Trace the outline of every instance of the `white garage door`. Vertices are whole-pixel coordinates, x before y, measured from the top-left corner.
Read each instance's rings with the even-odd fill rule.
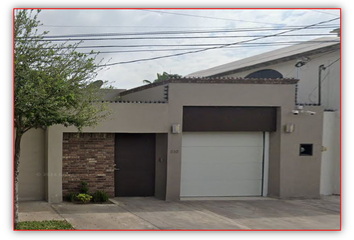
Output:
[[[196,133],[183,133],[182,144],[182,162],[181,185],[181,197],[216,196],[262,196],[262,190],[263,135],[263,132],[229,132],[225,133],[217,132],[200,132]]]

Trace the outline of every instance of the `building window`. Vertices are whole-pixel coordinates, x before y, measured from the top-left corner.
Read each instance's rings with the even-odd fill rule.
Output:
[[[263,69],[265,70],[261,70],[251,73],[244,78],[271,78],[269,79],[283,78],[283,75],[279,72],[275,70],[269,69]]]

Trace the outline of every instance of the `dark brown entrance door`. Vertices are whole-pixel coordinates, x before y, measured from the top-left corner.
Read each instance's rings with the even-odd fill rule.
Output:
[[[116,134],[115,141],[115,196],[154,196],[155,184],[155,134]]]

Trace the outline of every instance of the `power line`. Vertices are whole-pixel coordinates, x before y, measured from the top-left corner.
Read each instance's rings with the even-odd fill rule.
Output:
[[[153,47],[194,47],[217,46],[222,46],[226,44],[216,43],[210,43],[208,44],[171,44],[141,45],[125,45],[103,46],[85,46],[85,48],[120,48],[140,48],[144,47],[148,48],[146,50],[142,49],[135,50],[113,51],[99,51],[99,53],[112,53],[123,52],[154,51],[167,51],[181,50],[181,48],[173,49],[150,49]],[[240,44],[237,45],[237,48],[244,47],[250,47],[269,46],[292,45],[295,43],[309,44],[316,43],[341,43],[338,41],[290,41],[286,42],[268,42],[254,43],[252,42]],[[183,48],[183,50],[189,50],[202,49],[204,48]],[[83,54],[89,54],[89,52],[85,53]],[[228,48],[232,48],[234,47],[230,47]]]
[[[116,40],[152,40],[157,39],[155,40],[164,39],[214,39],[235,38],[242,38],[261,37],[265,35],[225,35],[223,36],[177,36],[172,37],[168,36],[156,37],[131,37],[109,38],[63,38],[59,39],[41,40],[37,40],[38,41],[104,41],[111,40],[109,41]],[[295,37],[316,36],[335,36],[338,34],[334,33],[331,33],[327,34],[298,34],[286,35],[274,36],[277,37]],[[37,41],[35,40],[37,39],[29,39],[29,41]]]
[[[101,51],[93,53],[87,52],[82,54],[87,54],[91,55],[99,53],[100,54],[105,54],[120,53],[124,53],[143,52],[157,52],[178,51],[193,50],[204,49],[202,48],[183,48],[179,49],[144,49],[132,50],[128,50],[108,51]],[[288,44],[284,43],[286,44],[269,44],[263,45],[265,44],[255,45],[247,45],[249,46],[239,45],[235,46],[227,47],[224,49],[241,48],[251,48],[263,46],[271,47],[276,46],[290,46],[293,44],[289,43]]]
[[[323,68],[328,68],[341,59],[339,57],[338,59],[326,66]]]
[[[128,50],[124,50],[110,51],[106,51],[88,52],[81,52],[84,54],[93,55],[98,53],[101,54],[121,53],[125,53],[142,52],[154,52],[173,51],[179,51],[203,49],[203,48],[177,48],[172,49],[148,49]],[[268,44],[250,45],[246,46],[242,45],[227,47],[227,49],[238,48],[251,47],[249,48],[256,47],[265,46],[269,47],[274,46],[289,46],[293,44],[289,43],[285,43],[283,44]],[[63,55],[67,55],[65,54],[60,54]]]
[[[225,35],[223,36],[182,36],[172,37],[168,36],[156,37],[131,37],[109,38],[78,38],[72,39],[74,38],[51,39],[50,41],[90,41],[121,40],[150,40],[157,39],[155,40],[162,39],[213,39],[234,38],[242,38],[261,37],[265,35],[262,35],[230,35]],[[298,34],[286,35],[274,36],[277,37],[295,37],[316,36],[335,36],[338,34],[334,33],[331,33],[327,34]],[[47,40],[38,40],[41,41],[49,41]],[[35,41],[35,38],[31,40]]]
[[[146,29],[148,28],[169,29],[193,29],[191,30],[198,29],[203,29],[218,30],[222,30],[235,29],[233,28],[225,28],[225,26],[206,27],[196,26],[133,26],[111,25],[59,25],[50,25],[44,24],[37,27],[48,28],[142,28]],[[296,25],[286,25],[285,27],[293,28],[302,27],[304,26]],[[337,25],[335,24],[329,24],[325,25],[321,25],[325,28],[331,28],[332,25]],[[236,29],[244,30],[251,29],[250,32],[253,28],[238,28]]]
[[[339,49],[336,49],[329,51],[319,55],[315,57],[311,57],[309,62],[314,61],[312,60],[317,59],[323,56],[333,53],[337,51],[339,51]],[[286,77],[288,77],[290,74],[292,72],[296,69],[298,68],[294,65],[294,66],[291,71],[288,72],[285,76]]]
[[[152,32],[130,33],[110,33],[90,34],[86,34],[64,35],[60,35],[44,36],[44,38],[51,38],[72,37],[92,37],[111,36],[115,36],[146,35],[179,35],[184,34],[182,35],[191,34],[222,33],[248,32],[252,32],[259,31],[257,32],[272,31],[277,31],[290,30],[295,29],[293,30],[301,29],[301,27],[296,27],[298,28],[283,28],[279,29],[275,28],[269,28],[247,29],[228,29],[224,30],[204,31],[168,31]],[[340,26],[338,25],[334,25],[330,27],[317,27],[311,28],[308,30],[317,29],[332,29]],[[329,35],[333,35],[331,34],[326,34]]]
[[[111,66],[120,64],[124,64],[137,62],[154,60],[158,59],[171,57],[184,55],[188,54],[201,52],[214,49],[218,49],[239,44],[244,43],[250,42],[262,39],[276,36],[284,34],[295,31],[299,30],[297,29],[298,30],[291,29],[293,30],[289,30],[274,34],[264,36],[255,38],[253,39],[227,44],[220,46],[211,47],[198,50],[185,52],[176,54],[162,56],[151,58],[140,59],[128,61],[118,62],[104,65],[100,65],[97,67],[107,66]],[[306,29],[311,27],[325,23],[331,22],[339,19],[340,18],[335,18],[333,19],[319,22],[319,23],[309,25],[302,28],[302,29]]]
[[[341,15],[339,15],[331,13],[318,10],[311,10],[313,11],[321,13],[330,15],[337,16],[337,17]]]
[[[314,103],[311,99],[312,94],[318,89],[318,86],[316,86],[310,93],[308,96],[308,100],[312,103]],[[331,67],[332,65],[340,60],[340,58],[337,59],[328,65],[323,68],[325,69]],[[327,78],[330,72],[327,72],[327,73],[323,78],[321,81],[321,83]]]
[[[186,47],[190,47],[195,46],[193,47],[200,46],[223,46],[226,44],[224,43],[199,43],[195,44],[148,44],[128,45],[99,45],[79,46],[75,47],[79,49],[82,48],[92,48],[90,49],[97,48],[126,48],[147,47],[177,47],[181,46]],[[246,42],[242,42],[237,45],[244,45],[261,44],[265,45],[269,44],[288,43],[305,43],[309,44],[314,43],[340,43],[340,41],[334,40],[329,40],[327,41],[294,41],[274,42],[264,42],[258,43]],[[46,49],[50,49],[48,48],[43,48]]]
[[[173,49],[147,49],[129,50],[109,51],[99,51],[98,53],[103,54],[112,53],[116,53],[135,52],[149,52],[168,51],[175,51],[186,50],[190,50],[203,49],[201,48],[175,48]],[[239,48],[248,47],[273,46],[289,46],[294,44],[290,42],[277,42],[275,43],[246,43],[242,45],[242,44],[236,46],[228,47],[226,48]],[[202,46],[201,45],[194,45],[185,45],[188,46]],[[172,45],[175,46],[186,46],[184,45]],[[90,52],[87,52],[83,54],[90,54]],[[225,45],[223,44],[214,44],[217,45]],[[154,45],[146,45],[150,47]],[[317,41],[312,41],[318,43],[320,43]],[[304,43],[308,43],[305,40]],[[92,54],[96,54],[98,52],[94,53]],[[167,45],[163,45],[161,46],[165,46]]]
[[[261,24],[276,25],[281,25],[283,24],[275,23],[263,22],[253,21],[241,20],[226,18],[213,17],[209,16],[201,15],[197,15],[181,13],[171,12],[163,11],[159,11],[143,9],[139,9],[137,10],[152,12],[166,14],[176,15],[192,17],[210,19],[223,20],[240,22],[251,23]]]
[[[295,27],[273,28],[242,28],[224,29],[203,31],[199,30],[185,31],[168,31],[146,32],[141,32],[121,33],[123,32],[115,33],[90,33],[78,34],[56,35],[46,35],[41,38],[57,38],[80,37],[103,37],[114,36],[147,35],[174,35],[174,34],[178,35],[183,34],[183,35],[190,34],[213,33],[226,33],[239,32],[262,31],[260,32],[269,31],[281,31],[295,29],[302,29],[303,27]],[[318,26],[312,27],[307,30],[313,29],[336,28],[340,26],[337,24],[329,27],[325,26],[326,27]],[[31,38],[40,38],[38,37],[28,37]]]

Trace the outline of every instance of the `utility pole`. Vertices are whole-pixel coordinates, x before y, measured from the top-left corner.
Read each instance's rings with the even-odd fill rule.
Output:
[[[316,104],[320,106],[321,104],[321,91],[322,75],[322,70],[325,70],[326,68],[323,64],[319,66],[319,70],[318,85],[318,104]]]

